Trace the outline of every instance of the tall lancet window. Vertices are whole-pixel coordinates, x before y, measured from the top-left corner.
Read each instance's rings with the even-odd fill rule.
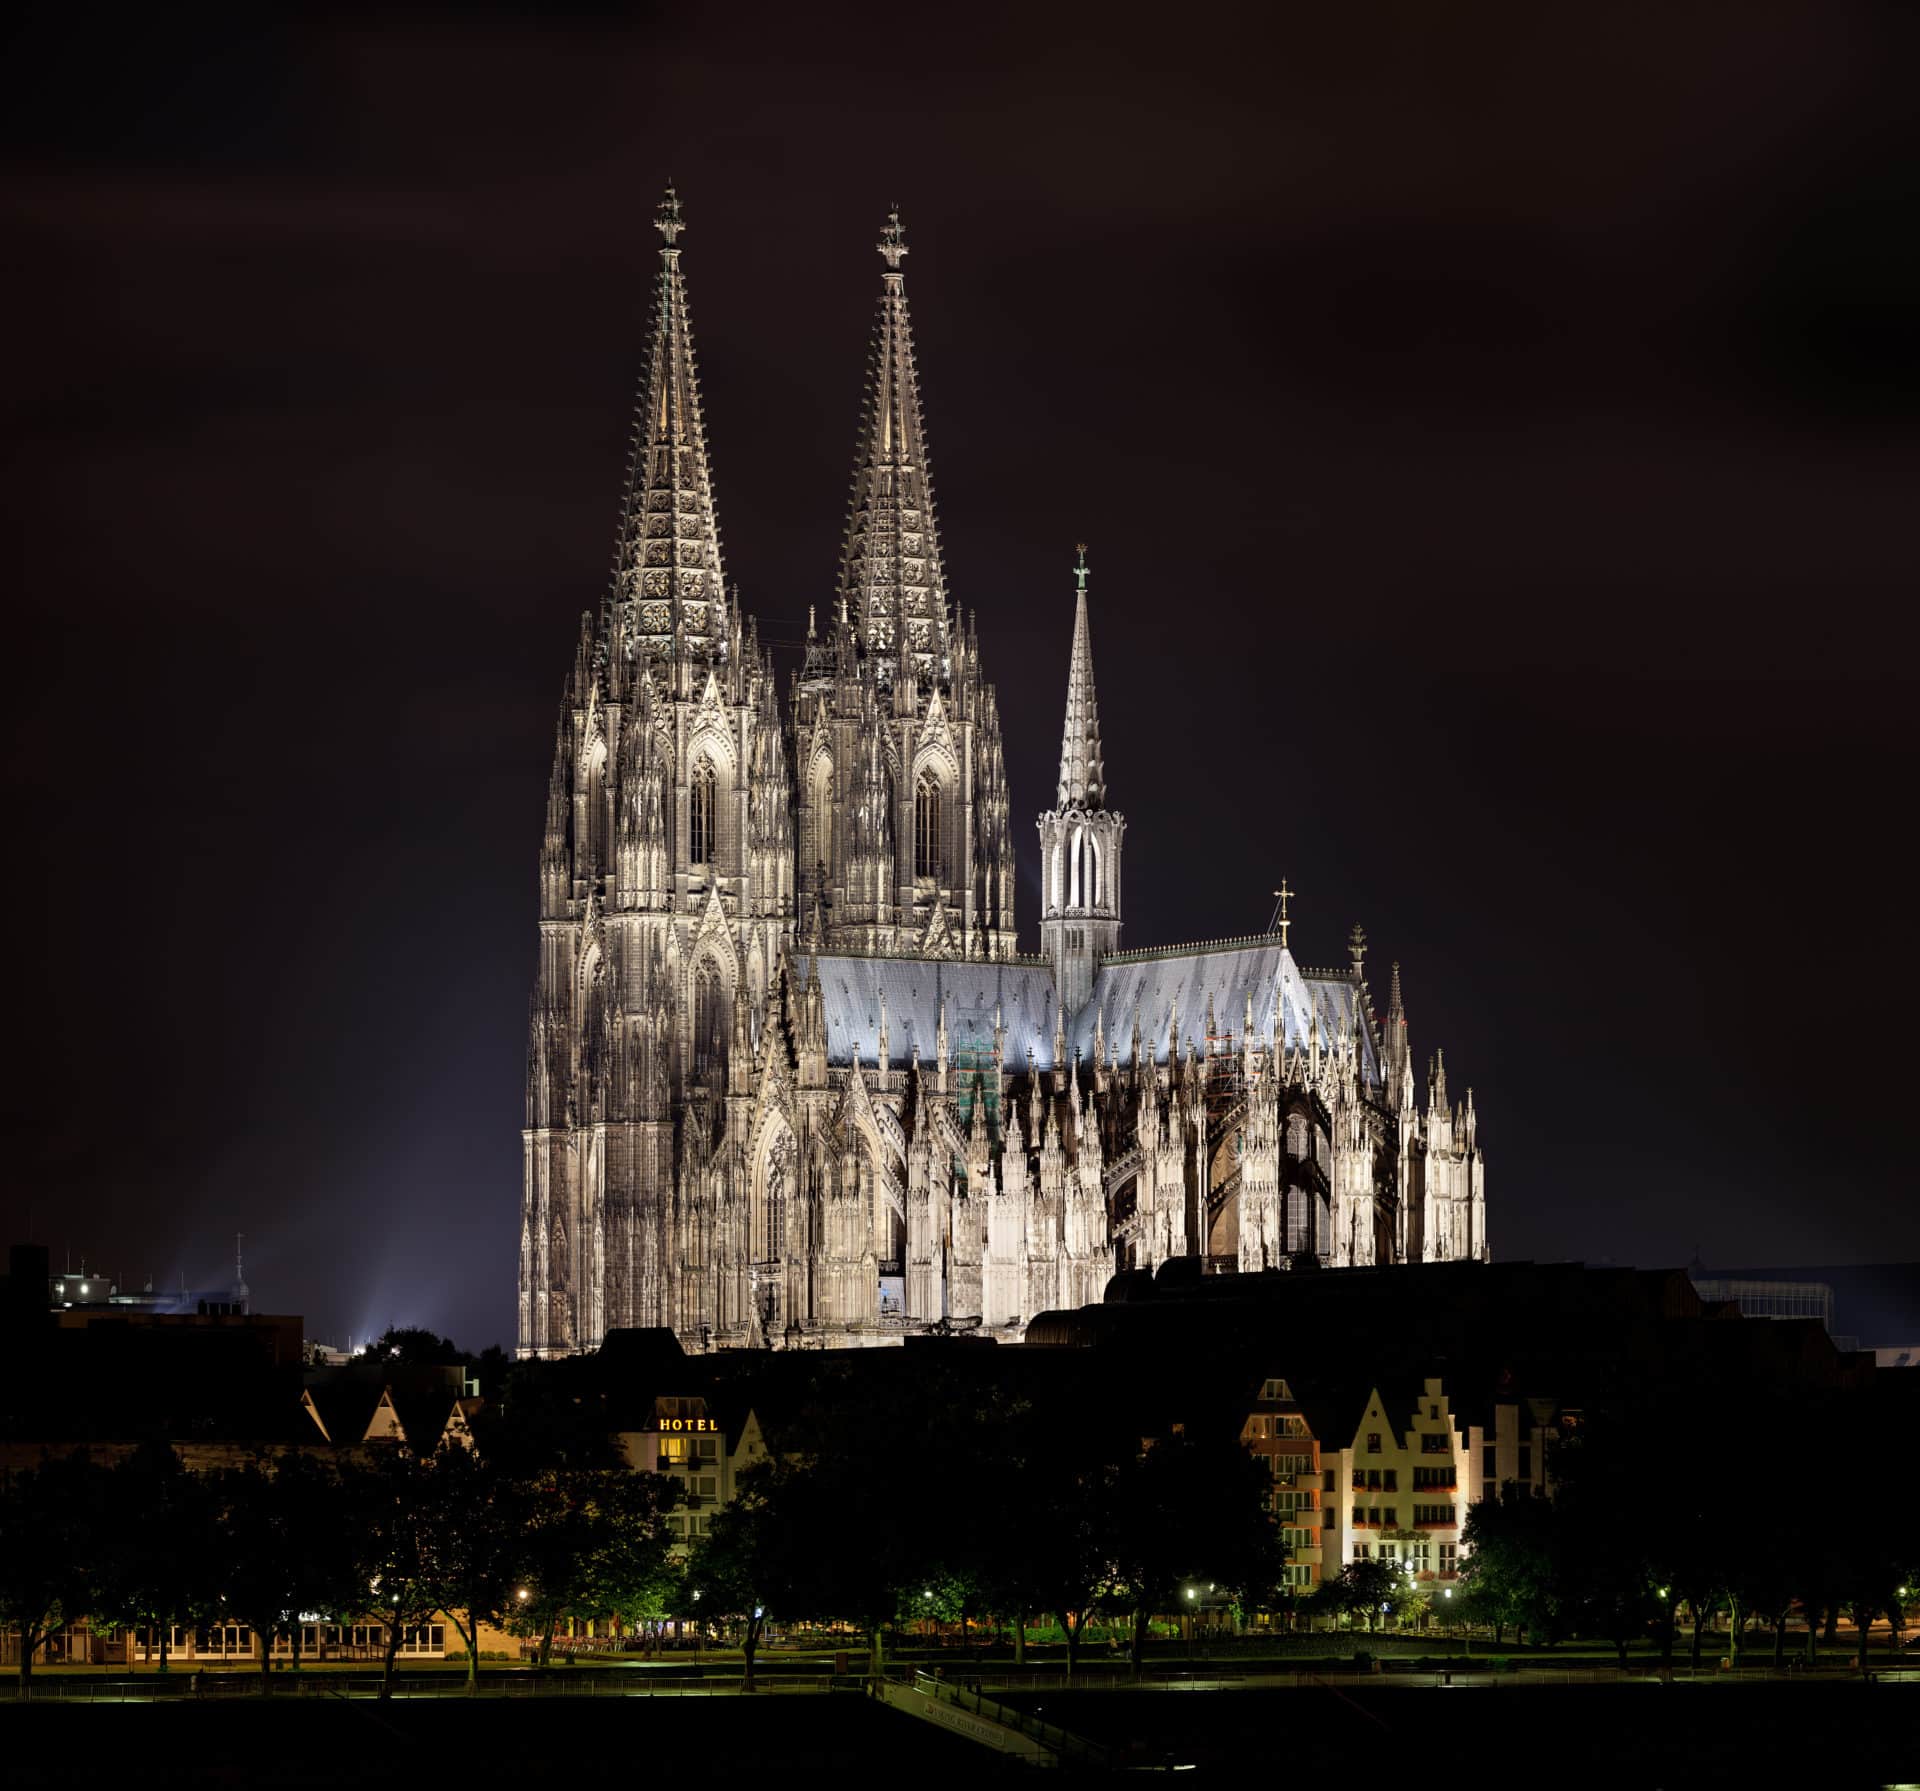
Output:
[[[917,786],[915,816],[916,836],[916,876],[939,880],[942,871],[941,796],[939,783],[928,774],[920,778]]]
[[[703,1076],[724,1067],[727,1029],[726,1000],[718,972],[710,961],[703,961],[696,975],[694,1011],[693,1051],[695,1074]]]
[[[690,863],[696,866],[711,864],[717,855],[717,778],[711,762],[703,758],[694,767],[690,784],[689,801]]]

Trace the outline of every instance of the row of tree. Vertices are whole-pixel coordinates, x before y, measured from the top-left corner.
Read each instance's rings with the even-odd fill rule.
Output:
[[[0,1617],[18,1636],[23,1677],[38,1646],[74,1617],[158,1634],[221,1620],[247,1623],[268,1660],[281,1637],[297,1663],[303,1619],[381,1622],[389,1684],[403,1633],[444,1613],[457,1628],[476,1676],[480,1626],[500,1625],[537,1640],[543,1664],[563,1619],[619,1619],[628,1629],[672,1616],[731,1624],[743,1640],[748,1684],[765,1624],[846,1621],[864,1629],[877,1668],[888,1628],[911,1618],[1006,1622],[1022,1655],[1029,1618],[1057,1620],[1074,1667],[1089,1621],[1125,1619],[1137,1661],[1154,1614],[1186,1609],[1189,1586],[1260,1609],[1284,1599],[1283,1556],[1264,1469],[1229,1435],[1190,1437],[1173,1427],[1150,1443],[1118,1409],[1045,1410],[1003,1387],[943,1374],[930,1362],[920,1374],[878,1384],[837,1363],[822,1367],[773,1460],[751,1472],[686,1553],[668,1529],[680,1483],[622,1465],[600,1406],[569,1364],[526,1364],[474,1427],[475,1444],[422,1456],[392,1444],[335,1460],[293,1450],[202,1475],[188,1472],[166,1444],[147,1445],[109,1469],[76,1452],[0,1481]]]
[[[1510,1484],[1468,1513],[1464,1598],[1455,1601],[1458,1617],[1547,1642],[1578,1635],[1610,1641],[1624,1662],[1629,1642],[1651,1639],[1670,1660],[1686,1606],[1693,1665],[1720,1615],[1726,1618],[1730,1652],[1737,1660],[1756,1617],[1770,1627],[1775,1664],[1785,1662],[1789,1624],[1799,1618],[1808,1660],[1844,1613],[1857,1627],[1860,1667],[1867,1665],[1869,1626],[1885,1614],[1896,1643],[1905,1603],[1920,1580],[1920,1545],[1908,1510],[1916,1475],[1915,1442],[1870,1391],[1758,1397],[1747,1388],[1720,1388],[1705,1400],[1697,1387],[1624,1402],[1574,1426],[1551,1453],[1552,1496]]]
[[[383,1695],[388,1693],[403,1635],[446,1614],[465,1644],[470,1676],[477,1674],[480,1624],[512,1625],[550,1650],[556,1626],[570,1612],[639,1618],[658,1614],[675,1583],[665,1517],[679,1490],[667,1477],[563,1460],[523,1466],[453,1445],[426,1457],[394,1445],[340,1463],[292,1450],[199,1475],[186,1469],[169,1444],[146,1444],[109,1469],[77,1451],[0,1479],[0,1618],[18,1639],[20,1680],[30,1679],[34,1651],[67,1624],[84,1615],[96,1629],[146,1632],[165,1671],[171,1630],[234,1622],[249,1626],[262,1649],[262,1690],[270,1692],[274,1646],[282,1637],[297,1668],[304,1622],[380,1623]]]
[[[930,1397],[891,1413],[831,1406],[814,1415],[807,1451],[751,1469],[690,1558],[687,1583],[702,1609],[738,1617],[749,1687],[761,1632],[768,1621],[848,1619],[864,1628],[876,1672],[889,1626],[918,1616],[965,1624],[989,1618],[1011,1628],[1017,1659],[1023,1659],[1029,1618],[1051,1617],[1064,1638],[1069,1673],[1076,1669],[1090,1620],[1124,1620],[1138,1665],[1153,1616],[1190,1608],[1190,1592],[1266,1610],[1285,1600],[1284,1551],[1270,1508],[1272,1481],[1235,1437],[1192,1437],[1177,1431],[1150,1440],[1093,1412],[1042,1411],[1016,1397],[929,1386]]]

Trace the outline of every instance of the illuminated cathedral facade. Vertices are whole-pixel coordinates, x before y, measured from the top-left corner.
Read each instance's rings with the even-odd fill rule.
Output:
[[[1040,953],[1017,951],[1012,817],[998,712],[975,625],[951,601],[935,513],[896,215],[889,220],[837,592],[785,692],[724,569],[694,356],[677,200],[669,191],[656,221],[662,238],[651,339],[607,599],[584,616],[558,719],[540,862],[538,966],[529,1022],[518,1292],[519,1353],[547,1357],[593,1348],[615,1327],[670,1326],[689,1349],[894,1343],[915,1330],[973,1328],[1014,1341],[1039,1311],[1100,1301],[1114,1272],[1193,1257],[1200,1272],[1250,1273],[1487,1256],[1483,1158],[1471,1093],[1451,1103],[1441,1058],[1415,1072],[1396,965],[1384,1014],[1375,1014],[1358,927],[1344,967],[1305,968],[1291,954],[1284,900],[1270,934],[1200,945],[1122,950],[1124,816],[1110,804],[1102,757],[1084,550],[1075,569],[1064,730],[1053,806],[1040,815]]]

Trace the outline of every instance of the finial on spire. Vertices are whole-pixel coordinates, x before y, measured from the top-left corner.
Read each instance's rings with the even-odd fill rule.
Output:
[[[898,272],[902,258],[909,252],[905,239],[905,232],[896,203],[890,209],[887,223],[882,228],[878,251],[887,264],[890,271]]]
[[[1104,806],[1104,772],[1091,651],[1086,581],[1085,547],[1082,543],[1074,575],[1076,579],[1076,607],[1070,662],[1069,684],[1058,785],[1060,807],[1077,806],[1095,810]]]
[[[1357,923],[1350,929],[1349,940],[1349,950],[1352,960],[1354,981],[1360,981],[1364,973],[1364,959],[1367,942],[1363,927]]]
[[[1282,950],[1287,950],[1290,924],[1288,916],[1288,904],[1294,893],[1283,876],[1282,884],[1273,892],[1276,902],[1276,908],[1269,930],[1279,932]]]
[[[685,229],[677,194],[670,179],[656,212],[655,225],[670,250],[676,246],[677,238]]]

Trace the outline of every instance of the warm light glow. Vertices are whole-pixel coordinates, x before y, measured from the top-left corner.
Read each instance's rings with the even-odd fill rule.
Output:
[[[527,1601],[530,1595],[527,1588],[522,1587],[517,1590],[516,1595],[516,1599],[521,1602]]]

